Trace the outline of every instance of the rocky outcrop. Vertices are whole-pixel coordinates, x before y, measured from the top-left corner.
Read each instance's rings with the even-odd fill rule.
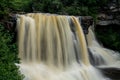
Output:
[[[82,28],[85,34],[88,34],[88,29],[92,24],[93,26],[93,18],[90,16],[82,16],[78,19],[80,19],[80,22],[82,26]]]
[[[98,68],[103,74],[109,78],[111,78],[113,80],[120,80],[120,68],[109,67],[107,68]]]
[[[113,0],[111,1],[106,5],[102,7],[103,8],[99,10],[99,13],[97,17],[97,25],[101,25],[104,26],[114,24],[120,25],[120,1],[118,0]]]

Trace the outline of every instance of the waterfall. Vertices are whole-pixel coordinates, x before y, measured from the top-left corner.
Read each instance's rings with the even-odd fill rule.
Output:
[[[92,59],[93,61],[92,60],[93,65],[101,67],[113,67],[120,68],[120,58],[119,60],[120,56],[119,53],[120,55],[120,53],[114,51],[103,47],[103,46],[100,45],[96,39],[94,32],[93,28],[92,30],[90,26],[89,31],[89,32],[87,36],[88,47],[93,57]]]
[[[97,51],[104,54],[100,56],[107,58],[110,55],[106,56],[108,54],[104,52],[108,50],[101,50],[105,48],[103,48],[99,45],[95,39],[95,38],[90,28],[89,32],[90,32],[87,36],[88,46],[87,48],[87,46],[84,34],[78,18],[74,16],[56,15],[49,14],[35,13],[28,13],[30,14],[20,15],[17,21],[18,36],[19,52],[20,63],[21,61],[21,63],[17,65],[20,66],[20,72],[25,76],[24,80],[110,80],[110,79],[103,76],[99,70],[94,67],[90,60],[90,56],[88,50],[89,47],[90,53],[91,51],[94,58],[95,56],[93,55],[98,54],[93,50],[99,50]],[[100,63],[102,64],[104,61]]]

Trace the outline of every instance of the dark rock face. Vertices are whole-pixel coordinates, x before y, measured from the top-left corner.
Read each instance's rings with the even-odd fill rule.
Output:
[[[109,0],[111,1],[107,3],[109,4],[107,4],[101,8],[103,9],[99,11],[100,13],[98,15],[97,20],[98,18],[97,25],[104,25],[102,26],[114,24],[120,25],[120,1],[118,0]]]
[[[120,68],[108,67],[110,68],[98,68],[104,75],[114,80],[120,80]]]
[[[112,27],[110,28],[114,29],[113,28],[117,31],[115,32],[119,32],[120,28],[119,29],[120,23],[120,0],[111,0],[108,2],[109,3],[102,7],[102,8],[99,12],[98,16],[97,17],[96,30],[100,30],[103,34],[104,33],[108,30],[108,26],[111,25]],[[105,68],[101,67],[97,67],[104,75],[113,80],[120,80],[120,68],[108,67],[103,67]]]
[[[85,34],[88,34],[88,29],[93,23],[93,18],[90,16],[81,16],[81,18],[79,18],[79,20],[81,24],[83,30]]]

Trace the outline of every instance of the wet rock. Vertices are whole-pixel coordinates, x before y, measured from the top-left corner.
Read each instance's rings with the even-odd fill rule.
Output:
[[[119,0],[111,0],[109,3],[102,7],[102,10],[100,10],[98,15],[97,18],[97,23],[95,24],[100,25],[104,25],[102,26],[114,24],[120,25],[120,4]]]
[[[109,78],[110,78],[114,80],[120,80],[120,68],[108,67],[110,68],[99,68],[101,67],[97,68],[106,76]]]
[[[81,18],[79,18],[81,24],[84,32],[86,34],[88,34],[88,29],[93,23],[93,18],[90,16],[81,16]]]

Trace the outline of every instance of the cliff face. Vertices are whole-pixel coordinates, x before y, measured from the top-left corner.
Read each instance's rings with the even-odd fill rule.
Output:
[[[105,25],[103,26],[107,25],[114,24],[120,25],[120,1],[118,0],[110,0],[110,2],[107,2],[109,3],[104,6],[100,7],[99,12],[97,19],[97,25]]]
[[[98,11],[99,14],[97,15],[96,30],[98,40],[100,40],[100,41],[103,45],[105,47],[116,50],[118,51],[120,48],[119,49],[120,41],[119,43],[120,37],[119,39],[120,35],[119,36],[120,32],[120,0],[110,0],[110,2],[104,6],[101,6]],[[112,79],[113,80],[120,80],[120,69],[118,68],[111,67],[109,68],[99,68],[104,75]]]

